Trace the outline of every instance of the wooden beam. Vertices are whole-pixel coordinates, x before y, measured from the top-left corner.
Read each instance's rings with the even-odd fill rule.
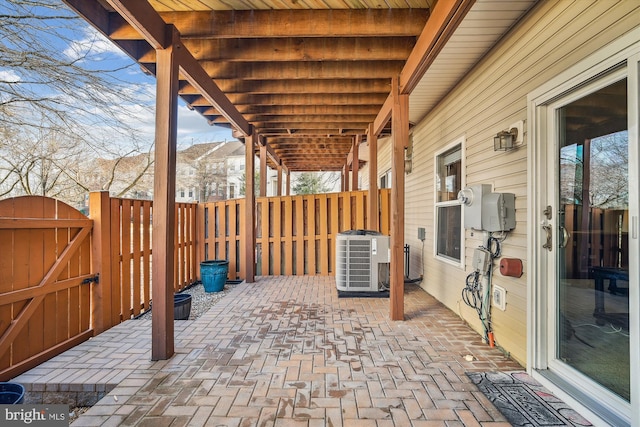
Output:
[[[401,35],[408,36],[419,36],[429,15],[429,9],[384,9],[327,9],[305,10],[301,9],[275,10],[226,10],[186,12],[164,12],[160,14],[166,23],[171,23],[177,27],[184,38],[259,38],[306,37],[325,37],[329,34],[333,37],[380,37]]]
[[[123,18],[140,34],[149,42],[154,49],[162,49],[168,46],[172,39],[167,37],[166,24],[154,9],[149,2],[136,0],[106,0],[116,11]]]
[[[325,94],[339,92],[359,94],[368,93],[384,93],[386,96],[390,91],[390,82],[388,78],[383,78],[379,79],[314,79],[304,80],[300,79],[290,80],[252,80],[230,79],[216,79],[215,81],[218,87],[228,95],[236,93],[269,94],[303,93],[316,94]],[[199,94],[198,90],[192,86],[187,84],[181,85],[180,94]]]
[[[283,181],[282,183],[283,177],[283,169],[281,164],[278,164],[276,168],[277,170],[277,187],[275,196],[279,198],[282,194],[282,187]]]
[[[349,147],[352,142],[352,136],[321,137],[315,136],[297,136],[293,135],[289,137],[271,136],[266,138],[269,145],[274,146],[278,144],[295,145],[316,145],[320,148],[325,148],[336,144],[340,144]]]
[[[154,259],[152,267],[152,291],[155,314],[152,319],[152,360],[167,360],[174,354],[174,313],[173,308],[174,264],[175,198],[178,91],[178,60],[176,51],[179,47],[179,34],[175,30],[168,33],[172,42],[164,49],[158,50],[156,112],[153,227],[152,228],[152,251]]]
[[[281,115],[286,116],[306,114],[307,115],[325,115],[329,114],[342,115],[361,115],[375,117],[379,110],[379,107],[372,105],[240,105],[237,109],[248,118],[254,116],[272,116]],[[217,114],[215,111],[210,114]]]
[[[265,121],[276,122],[288,122],[292,123],[301,122],[327,123],[346,122],[368,123],[372,122],[375,117],[374,115],[347,115],[333,114],[313,115],[309,114],[289,115],[265,115],[245,114],[246,118],[258,126],[260,122]]]
[[[338,121],[332,122],[315,122],[311,123],[305,120],[304,121],[304,116],[299,116],[297,121],[273,121],[253,122],[254,126],[259,129],[281,129],[285,128],[292,129],[307,129],[305,128],[316,129],[322,128],[331,129],[341,129],[343,128],[354,129],[362,128],[364,134],[366,130],[369,122],[362,119],[357,121],[345,122]]]
[[[229,94],[229,100],[240,109],[242,105],[289,105],[293,106],[318,105],[350,106],[365,105],[382,105],[387,97],[387,95],[381,93],[365,94],[352,94],[339,93],[335,94]],[[212,100],[204,95],[192,95],[183,97],[188,103],[194,107],[205,106],[212,106]],[[215,86],[215,84],[209,79],[210,83]],[[219,108],[214,103],[214,107]]]
[[[286,181],[285,196],[290,196],[291,194],[291,173],[288,169],[286,172]]]
[[[328,160],[334,159],[335,160],[340,160],[343,164],[345,161],[345,153],[326,153],[322,154],[323,159],[318,161],[318,157],[320,154],[297,152],[295,153],[283,153],[283,160],[288,162],[296,160],[306,160],[310,162],[317,160],[316,165]]]
[[[435,7],[405,64],[400,75],[400,89],[402,94],[410,94],[420,81],[429,67],[435,59],[464,18],[475,2],[475,0],[438,0]]]
[[[369,126],[367,140],[369,147],[369,159],[368,163],[369,167],[369,189],[367,201],[368,203],[368,207],[369,229],[380,231],[379,226],[379,212],[377,172],[378,174],[377,161],[378,151],[377,142],[378,138],[375,132],[373,122]]]
[[[266,145],[259,145],[260,153],[260,182],[259,197],[266,197],[267,193],[267,149]]]
[[[374,135],[378,136],[387,125],[390,119],[391,119],[393,103],[393,98],[391,94],[385,99],[385,100],[380,110],[373,123],[373,127],[372,131]]]
[[[203,97],[213,106],[237,129],[246,135],[250,135],[252,132],[250,125],[238,111],[234,105],[209,77],[188,50],[183,45],[179,50],[179,55],[180,67],[182,72],[191,85],[198,88]]]
[[[245,139],[245,209],[244,222],[245,231],[244,254],[244,275],[246,283],[253,283],[255,279],[255,184],[254,178],[255,172],[255,162],[254,147],[257,145],[258,135],[254,132]]]
[[[207,73],[214,79],[266,80],[271,79],[287,80],[302,79],[356,78],[371,79],[385,78],[389,79],[400,72],[405,62],[404,60],[358,61],[337,62],[331,61],[311,62],[307,61],[303,62],[273,62],[239,63],[203,60],[200,63]]]
[[[351,184],[352,191],[359,191],[359,146],[361,142],[361,135],[356,135],[353,140],[353,145],[351,153],[352,155],[352,186]]]
[[[409,128],[408,111],[409,107],[408,94],[400,94],[399,79],[395,78],[393,80],[392,147],[392,175],[391,198],[391,234],[390,291],[390,320],[404,320],[404,213],[405,191],[405,148],[408,144]]]
[[[262,134],[272,137],[284,137],[288,136],[305,137],[324,137],[331,138],[348,136],[360,134],[367,131],[359,127],[358,129],[337,129],[334,131],[325,128],[311,129],[263,129]]]
[[[357,38],[353,38],[341,38],[333,39],[329,45],[326,39],[318,38],[262,39],[245,39],[183,40],[185,46],[192,52],[197,52],[196,60],[233,62],[282,61],[372,61],[406,60],[415,44],[415,37]]]

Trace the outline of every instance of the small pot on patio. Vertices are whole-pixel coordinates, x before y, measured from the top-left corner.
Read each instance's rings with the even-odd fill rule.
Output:
[[[25,388],[21,384],[9,382],[0,382],[0,405],[22,404],[24,400]]]
[[[229,262],[225,260],[208,260],[200,262],[200,270],[202,283],[206,292],[219,292],[223,290],[225,285],[228,273],[228,266]]]
[[[180,293],[178,294],[174,294],[174,320],[188,320],[190,315],[192,296],[189,294],[184,294]]]

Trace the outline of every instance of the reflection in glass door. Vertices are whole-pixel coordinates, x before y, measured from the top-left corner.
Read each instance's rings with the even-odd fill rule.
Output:
[[[556,110],[558,129],[558,169],[557,190],[558,236],[556,296],[556,335],[555,358],[624,399],[630,401],[629,304],[629,243],[628,239],[629,207],[627,105],[627,80],[623,79],[562,106]]]

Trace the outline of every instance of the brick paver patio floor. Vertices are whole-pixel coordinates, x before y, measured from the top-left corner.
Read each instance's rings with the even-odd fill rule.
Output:
[[[197,321],[176,321],[175,354],[169,361],[150,362],[151,320],[128,321],[62,354],[17,378],[29,390],[29,401],[53,403],[73,396],[80,404],[101,399],[75,422],[73,426],[379,426],[509,426],[504,418],[467,378],[465,371],[521,371],[521,366],[505,357],[498,349],[488,347],[462,320],[415,285],[407,285],[405,291],[405,321],[389,321],[389,300],[384,298],[338,298],[333,277],[258,277],[256,283],[234,285],[214,307]]]

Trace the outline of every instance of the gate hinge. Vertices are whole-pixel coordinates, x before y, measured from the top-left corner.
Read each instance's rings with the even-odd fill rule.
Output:
[[[99,282],[99,274],[94,275],[96,276],[89,277],[85,279],[80,283],[82,284],[87,284],[94,283],[98,284]]]

